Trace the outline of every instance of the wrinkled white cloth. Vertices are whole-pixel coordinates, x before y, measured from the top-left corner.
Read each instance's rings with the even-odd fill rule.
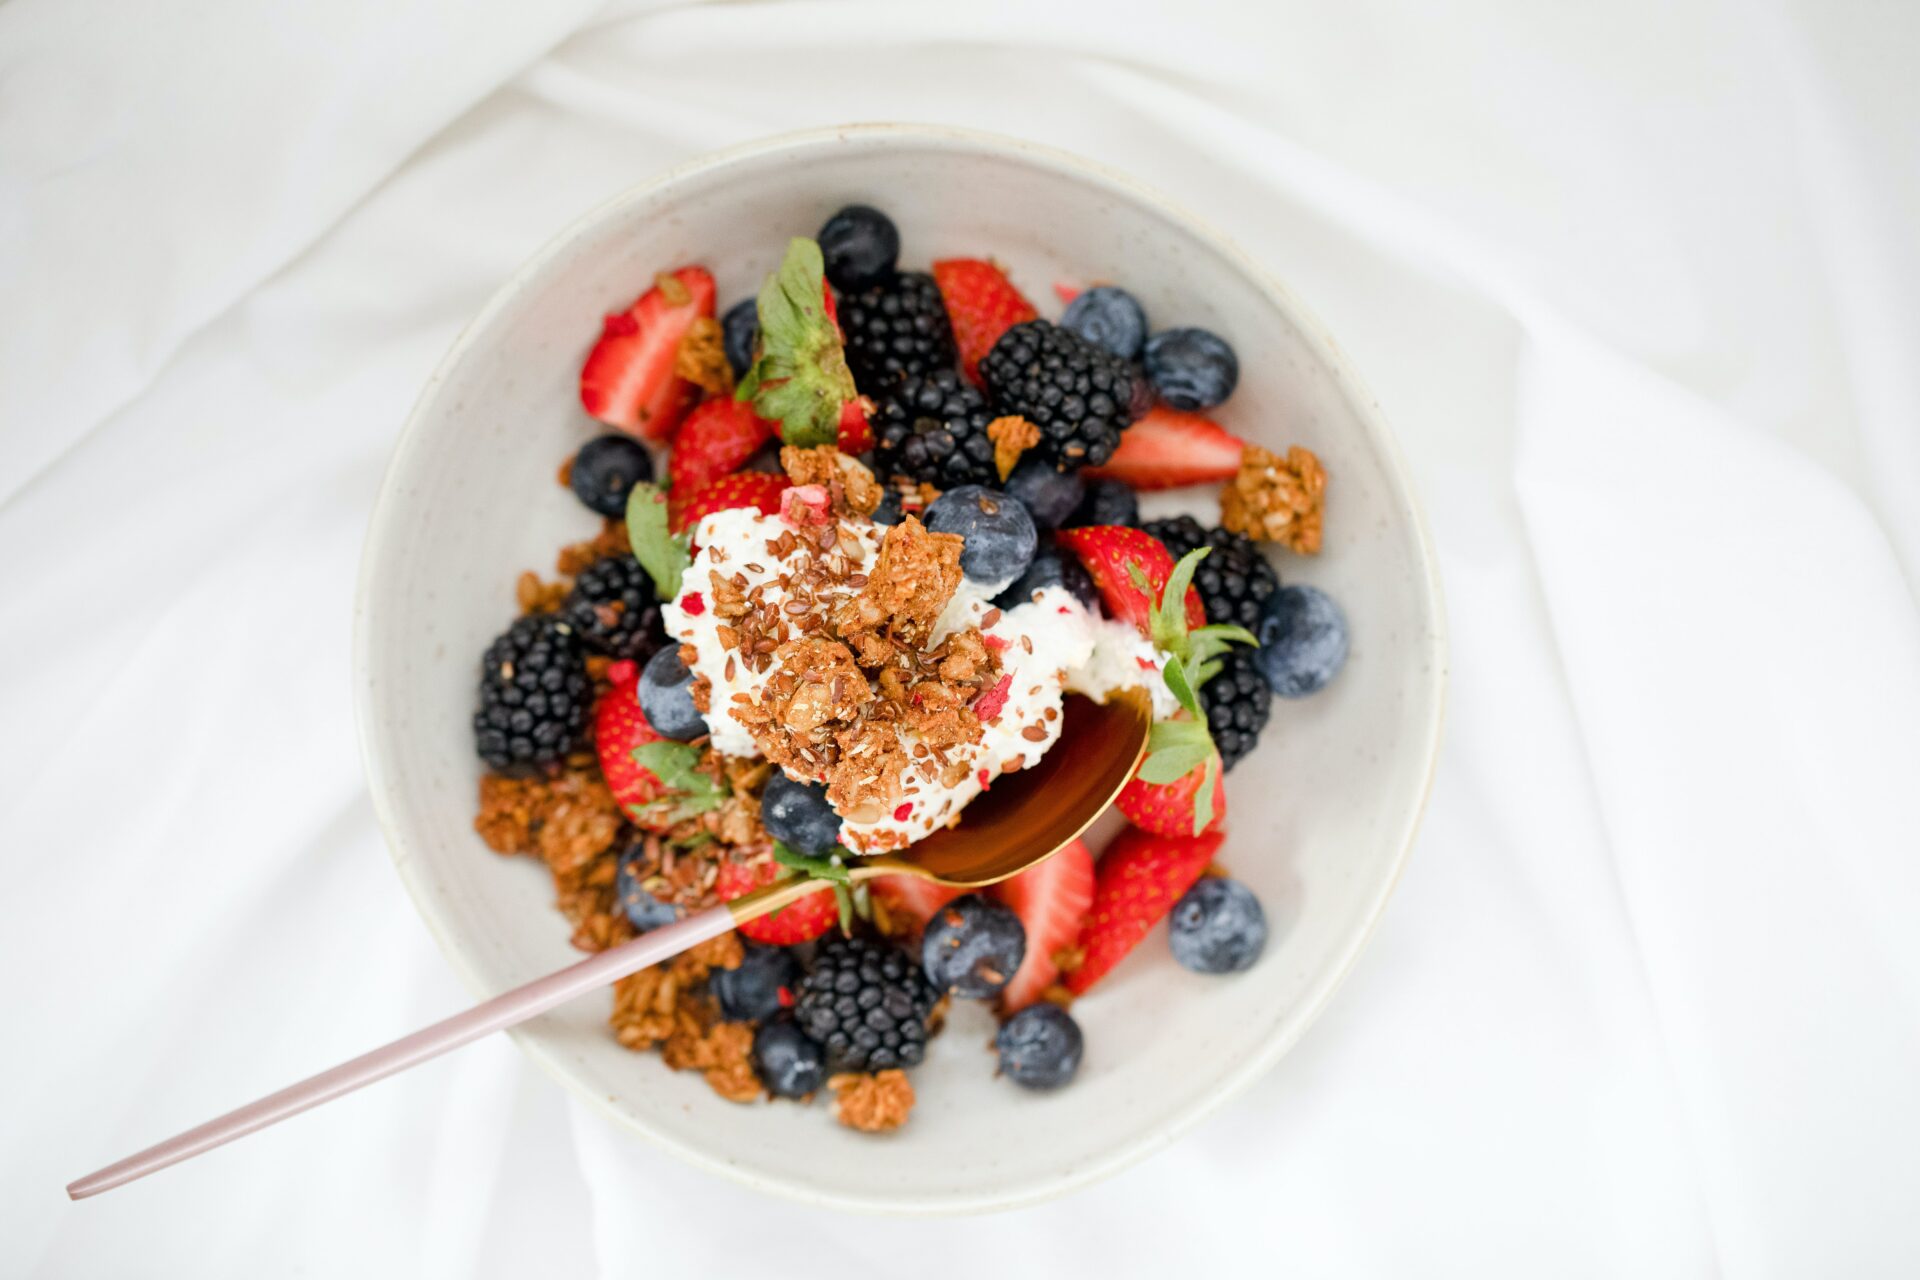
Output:
[[[667,4],[13,0],[0,8],[0,783],[9,887],[0,898],[0,1272],[51,1276],[1038,1275],[1911,1276],[1920,1268],[1920,821],[1920,238],[1920,9],[1896,4],[1628,0],[1576,5],[1281,1]],[[395,882],[363,788],[349,712],[349,612],[360,541],[385,456],[417,389],[461,323],[529,251],[597,199],[702,150],[810,123],[920,119],[1019,133],[1126,168],[1218,221],[1319,310],[1370,380],[1411,457],[1442,555],[1454,646],[1446,754],[1418,850],[1375,941],[1327,1014],[1282,1065],[1176,1148],[1069,1200],[957,1226],[841,1217],[768,1199],[686,1169],[575,1105],[503,1040],[478,1045],[227,1150],[78,1206],[60,1188],[91,1167],[459,1006],[464,998]]]

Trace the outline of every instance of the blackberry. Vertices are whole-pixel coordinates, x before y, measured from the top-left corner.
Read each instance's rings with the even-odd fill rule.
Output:
[[[876,468],[884,480],[900,476],[946,489],[968,484],[997,485],[993,443],[986,432],[993,415],[984,396],[952,368],[940,368],[924,375],[909,375],[881,399],[870,421],[876,437]]]
[[[1000,413],[1021,415],[1038,427],[1042,437],[1032,452],[1063,471],[1106,462],[1117,447],[1121,433],[1134,419],[1135,370],[1126,360],[1047,320],[1033,320],[1014,326],[1001,336],[980,366],[992,403]]]
[[[1273,691],[1261,671],[1256,647],[1236,644],[1220,656],[1221,669],[1197,691],[1212,738],[1221,755],[1223,769],[1229,770],[1254,747],[1270,716]]]
[[[1176,561],[1202,545],[1214,548],[1195,571],[1193,583],[1204,605],[1208,622],[1236,625],[1255,631],[1259,624],[1263,604],[1279,585],[1276,572],[1247,537],[1218,527],[1206,529],[1188,515],[1146,522],[1142,528],[1165,544]]]
[[[825,1048],[829,1070],[859,1072],[917,1065],[924,1058],[929,1018],[937,997],[915,960],[902,951],[858,938],[835,938],[821,946],[811,971],[802,979],[794,1011],[799,1028]]]
[[[841,295],[837,313],[845,339],[845,354],[859,390],[876,398],[904,377],[920,376],[953,366],[958,358],[951,325],[941,295],[931,275],[906,271],[860,292]]]
[[[482,660],[478,707],[473,720],[478,754],[490,766],[501,771],[524,771],[561,761],[579,742],[587,722],[591,693],[578,640],[567,626],[552,615],[523,616],[489,646]]]
[[[572,593],[563,601],[559,615],[587,651],[617,658],[645,660],[666,641],[652,582],[638,562],[629,556],[610,556],[589,566],[577,576]]]

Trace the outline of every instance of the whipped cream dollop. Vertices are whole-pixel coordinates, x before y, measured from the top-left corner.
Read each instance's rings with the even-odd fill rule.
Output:
[[[1177,707],[1160,674],[1167,658],[1131,625],[1103,618],[1060,587],[1038,589],[1028,601],[1001,610],[990,602],[1002,584],[979,584],[963,579],[934,624],[929,648],[954,633],[975,626],[1000,663],[1000,680],[973,704],[982,724],[978,740],[946,749],[943,769],[930,754],[912,759],[902,777],[903,793],[891,811],[858,821],[843,813],[842,842],[855,853],[876,853],[904,847],[947,825],[998,778],[1033,764],[1059,740],[1064,695],[1071,690],[1099,700],[1121,687],[1148,687],[1158,716],[1171,715]],[[723,755],[753,758],[763,753],[732,709],[758,700],[773,670],[755,671],[722,641],[723,625],[705,591],[712,574],[765,589],[766,598],[779,604],[781,579],[792,579],[809,553],[804,545],[774,555],[788,527],[780,518],[745,509],[716,512],[700,520],[693,535],[697,548],[679,597],[661,608],[667,632],[693,649],[692,672],[710,682],[707,722],[713,747]],[[845,520],[837,548],[856,575],[873,567],[886,529],[863,520]],[[905,745],[914,746],[911,732],[902,732]]]

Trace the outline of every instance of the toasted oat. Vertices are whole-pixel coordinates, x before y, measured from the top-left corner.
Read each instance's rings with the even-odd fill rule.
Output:
[[[1328,475],[1314,453],[1300,446],[1291,447],[1284,458],[1256,445],[1245,447],[1238,473],[1221,493],[1222,526],[1257,540],[1275,541],[1300,554],[1315,554],[1321,549],[1324,495]]]
[[[888,1132],[906,1123],[915,1099],[912,1085],[902,1070],[890,1069],[875,1073],[844,1073],[831,1077],[828,1082],[835,1095],[835,1116],[842,1124],[863,1132]]]

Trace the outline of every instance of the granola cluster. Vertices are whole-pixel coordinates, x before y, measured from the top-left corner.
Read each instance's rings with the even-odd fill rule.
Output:
[[[1323,504],[1327,478],[1324,467],[1310,449],[1293,445],[1283,457],[1251,443],[1245,447],[1238,473],[1221,493],[1222,526],[1256,540],[1276,541],[1299,554],[1316,554],[1321,549]]]
[[[835,1114],[840,1123],[860,1131],[874,1133],[895,1130],[906,1122],[915,1100],[914,1090],[904,1070],[889,1069],[874,1073],[848,1073],[832,1076],[828,1082],[835,1095]]]
[[[744,954],[738,935],[730,932],[700,944],[670,961],[619,979],[614,988],[614,1009],[609,1022],[622,1046],[638,1051],[658,1047],[669,1069],[699,1071],[716,1093],[734,1102],[750,1102],[761,1096],[761,1086],[751,1066],[753,1028],[748,1024],[723,1022],[703,983],[711,970],[737,968]]]

